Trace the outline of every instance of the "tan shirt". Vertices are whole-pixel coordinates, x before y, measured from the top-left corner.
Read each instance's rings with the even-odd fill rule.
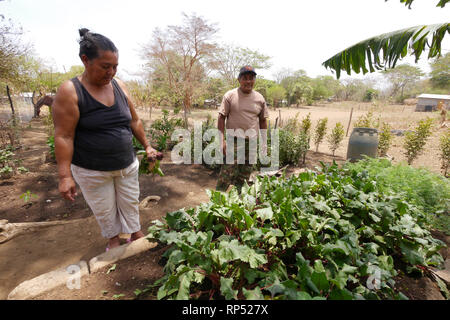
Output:
[[[259,121],[269,117],[268,109],[264,98],[261,94],[254,90],[248,94],[243,93],[238,87],[225,93],[221,105],[219,109],[219,113],[226,117],[226,129],[242,129],[244,132],[249,129],[254,129],[256,134],[259,129]]]

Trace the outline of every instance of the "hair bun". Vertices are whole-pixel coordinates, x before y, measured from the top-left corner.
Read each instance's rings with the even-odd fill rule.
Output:
[[[90,29],[84,28],[80,29],[79,28],[79,33],[81,37],[84,37],[87,32],[88,34],[89,30]]]

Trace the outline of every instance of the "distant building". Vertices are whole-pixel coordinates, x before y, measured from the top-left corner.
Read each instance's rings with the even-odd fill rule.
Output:
[[[423,112],[427,112],[436,111],[438,103],[441,101],[444,103],[446,109],[450,111],[450,95],[428,94],[422,94],[417,97],[417,103],[415,111]]]

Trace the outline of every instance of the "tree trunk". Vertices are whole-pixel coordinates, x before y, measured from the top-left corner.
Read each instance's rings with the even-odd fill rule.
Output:
[[[13,118],[15,118],[15,110],[13,104],[12,97],[11,99],[9,87],[10,86],[6,85],[7,95],[9,100],[12,113]]]
[[[191,103],[190,94],[189,92],[186,92],[184,96],[183,106],[184,110],[184,115],[185,129],[188,129],[188,112],[191,106],[190,101]]]
[[[6,85],[8,99],[9,99],[11,109],[12,113],[12,118],[13,132],[13,136],[10,136],[11,144],[12,145],[14,145],[15,137],[14,129],[15,131],[17,124],[17,123],[14,106],[13,103],[10,93],[9,87],[10,86]]]

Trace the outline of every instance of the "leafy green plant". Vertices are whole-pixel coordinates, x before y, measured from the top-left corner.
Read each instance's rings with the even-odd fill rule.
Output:
[[[298,119],[299,113],[296,113],[295,117],[288,118],[286,124],[282,125],[282,128],[295,134],[299,131],[300,127],[300,122],[299,124]]]
[[[8,147],[4,149],[0,149],[0,178],[7,178],[14,174],[15,163],[14,158],[13,159],[14,154],[9,147],[8,149]]]
[[[424,168],[413,168],[405,163],[393,164],[387,159],[376,159],[367,157],[355,163],[346,163],[344,167],[357,171],[364,172],[377,181],[378,187],[386,193],[392,192],[397,193],[406,201],[419,209],[416,213],[415,218],[421,223],[428,227],[432,226],[450,235],[450,218],[448,212],[450,212],[450,182],[444,177],[434,173]]]
[[[359,117],[357,121],[354,123],[354,127],[373,128],[378,128],[379,126],[379,119],[377,120],[374,119],[374,115],[372,110],[368,110],[367,113]]]
[[[171,136],[175,129],[183,127],[183,120],[176,115],[179,113],[174,111],[174,116],[169,116],[169,111],[164,109],[162,111],[162,118],[156,120],[151,124],[150,129],[150,133],[152,140],[156,145],[155,148],[162,151],[168,150],[172,149],[176,142],[171,141]]]
[[[304,159],[304,156],[310,147],[308,138],[302,131],[296,134],[291,131],[281,128],[279,131],[279,160],[281,167],[290,164],[297,165],[300,159]]]
[[[368,102],[370,102],[378,98],[379,93],[378,90],[370,88],[367,88],[364,94],[363,101]]]
[[[148,159],[146,151],[142,150],[141,150],[137,152],[137,156],[142,156],[142,159],[140,160],[139,169],[139,174],[152,174],[153,176],[157,174],[162,177],[164,174],[160,167],[160,159],[162,159],[163,158],[157,159],[153,162],[149,162]]]
[[[312,125],[311,117],[311,113],[308,113],[306,117],[301,120],[300,127],[300,131],[302,132],[310,138]]]
[[[55,139],[54,135],[51,135],[47,140],[47,145],[49,148],[50,149],[49,152],[52,158],[55,159]]]
[[[344,138],[345,133],[344,128],[342,124],[338,122],[335,126],[330,134],[327,138],[329,145],[330,149],[332,152],[333,156],[335,156],[335,152],[339,147],[341,143]]]
[[[445,177],[448,177],[448,170],[450,166],[450,129],[447,129],[445,133],[441,136],[439,148],[440,148],[441,169],[442,169]]]
[[[387,151],[388,151],[391,145],[393,138],[393,136],[391,132],[391,128],[389,124],[385,122],[383,122],[381,126],[381,130],[379,130],[378,135],[379,142],[378,145],[378,151],[377,149],[378,156],[383,157],[387,155]]]
[[[328,118],[322,118],[324,119],[319,119],[316,127],[314,133],[313,140],[314,144],[316,147],[316,152],[318,152],[318,148],[320,144],[323,140],[326,134]]]
[[[408,164],[411,164],[421,153],[426,143],[432,132],[431,130],[433,125],[433,119],[429,118],[420,120],[415,130],[411,131],[406,131],[404,140],[405,156],[406,154]]]
[[[22,166],[20,167],[18,167],[17,170],[18,171],[21,173],[25,173],[30,171],[26,168]]]
[[[351,169],[340,169],[334,164],[316,172],[308,171],[289,177],[258,177],[252,186],[244,185],[239,195],[235,187],[227,193],[208,190],[210,201],[193,208],[184,208],[167,214],[164,222],[156,220],[149,230],[149,240],[155,239],[169,247],[164,254],[165,263],[164,276],[153,284],[159,286],[157,295],[158,299],[328,299],[402,299],[407,298],[394,289],[394,278],[400,270],[408,272],[442,265],[443,260],[438,251],[445,244],[431,237],[430,232],[421,226],[414,217],[417,209],[402,199],[398,194],[382,192],[373,178],[363,172]]]
[[[32,198],[36,198],[39,197],[35,194],[30,192],[32,191],[28,190],[27,191],[19,196],[25,203],[27,203],[31,202]]]

